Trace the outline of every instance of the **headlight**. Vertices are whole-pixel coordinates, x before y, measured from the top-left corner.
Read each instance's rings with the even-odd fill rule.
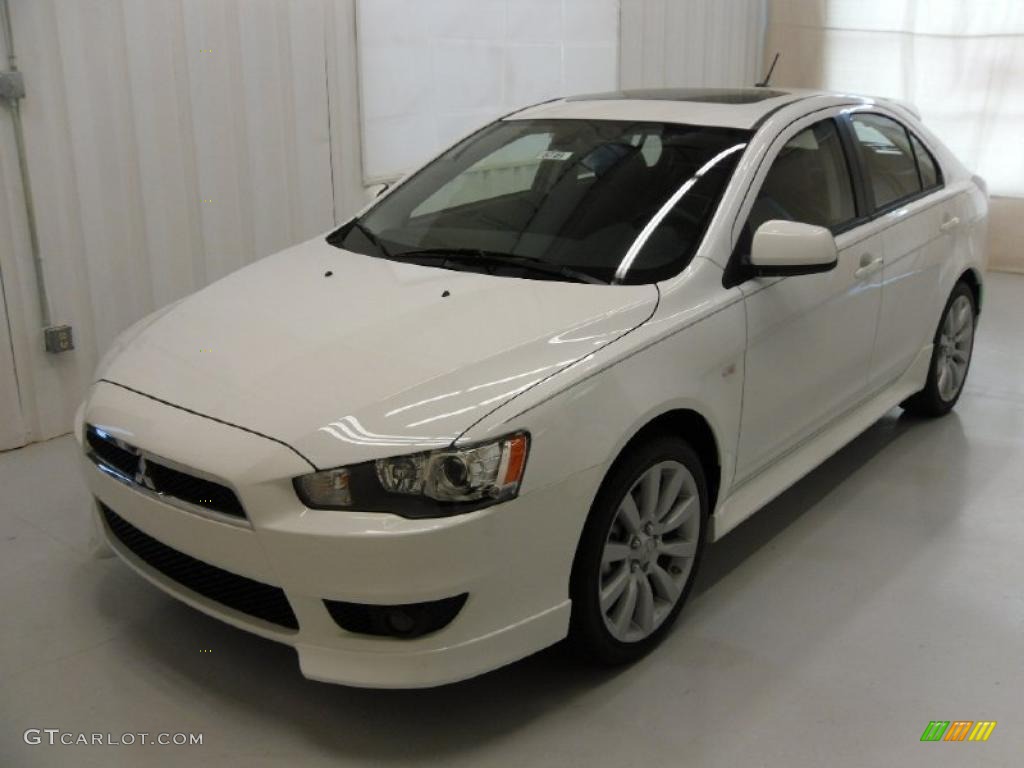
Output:
[[[294,486],[301,500],[309,507],[323,509],[357,509],[363,511],[386,511],[408,517],[432,517],[463,513],[509,499],[517,495],[525,468],[529,445],[528,433],[516,433],[493,441],[462,448],[448,448],[378,460],[314,473],[295,478]]]

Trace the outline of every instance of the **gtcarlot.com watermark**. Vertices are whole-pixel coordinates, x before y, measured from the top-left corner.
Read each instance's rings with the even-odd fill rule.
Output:
[[[55,728],[29,728],[24,731],[23,740],[28,745],[100,746],[124,746],[147,745],[174,746],[195,746],[203,744],[203,733],[131,732],[117,734],[109,732],[105,733],[93,733],[65,731]]]

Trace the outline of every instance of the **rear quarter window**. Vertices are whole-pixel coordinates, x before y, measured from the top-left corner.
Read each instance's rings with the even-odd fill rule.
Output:
[[[918,164],[922,184],[924,189],[932,189],[942,185],[942,177],[937,164],[933,156],[917,137],[912,132],[910,135],[912,144]]]

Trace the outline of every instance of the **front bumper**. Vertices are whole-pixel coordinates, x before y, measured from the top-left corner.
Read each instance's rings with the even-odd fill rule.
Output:
[[[236,492],[249,518],[238,525],[198,515],[145,494],[102,471],[82,452],[82,466],[92,495],[127,523],[163,545],[216,568],[284,591],[299,626],[294,630],[231,608],[184,586],[141,559],[118,538],[97,510],[107,542],[122,559],[166,592],[200,610],[240,628],[296,647],[302,673],[312,679],[370,687],[422,687],[457,681],[502,666],[564,638],[569,620],[568,580],[575,547],[598,477],[588,471],[494,507],[451,518],[411,520],[388,514],[314,510],[304,507],[294,493],[290,478],[311,471],[310,465],[288,448],[269,439],[194,414],[102,381],[91,392],[82,417],[149,452],[217,477]],[[407,640],[346,632],[330,617],[323,600],[388,605],[433,601],[465,593],[470,597],[450,625],[422,637]]]

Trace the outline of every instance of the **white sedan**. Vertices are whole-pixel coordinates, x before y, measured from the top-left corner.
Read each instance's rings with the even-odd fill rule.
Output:
[[[176,598],[235,626],[294,646],[305,677],[362,686],[409,687],[443,684],[494,669],[568,637],[581,653],[606,664],[634,660],[662,640],[685,603],[707,542],[719,539],[893,407],[935,417],[952,409],[965,383],[979,310],[988,207],[986,190],[906,106],[881,99],[764,89],[623,92],[559,99],[518,111],[473,133],[406,178],[339,229],[252,264],[126,330],[103,361],[75,425],[98,524],[111,548],[139,573]]]

